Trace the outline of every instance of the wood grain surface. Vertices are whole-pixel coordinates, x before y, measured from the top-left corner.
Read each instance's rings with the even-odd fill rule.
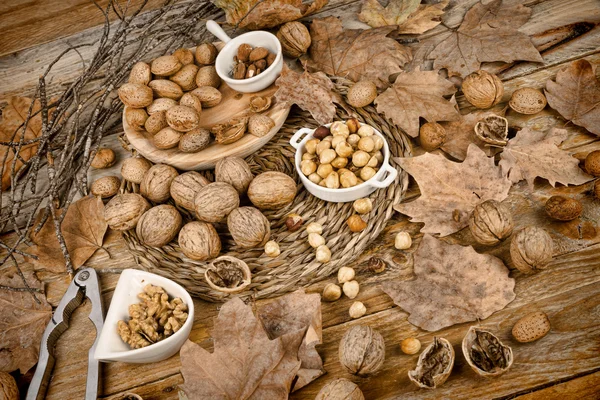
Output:
[[[367,399],[454,399],[590,400],[600,398],[600,202],[590,197],[590,186],[552,188],[545,180],[537,180],[533,192],[524,183],[514,186],[507,201],[516,217],[516,226],[535,225],[546,227],[557,244],[553,261],[547,269],[535,275],[524,275],[511,266],[507,243],[494,248],[476,245],[467,228],[444,240],[463,245],[474,245],[477,251],[496,255],[506,262],[516,283],[516,299],[505,308],[477,324],[490,330],[513,349],[515,361],[511,369],[499,377],[491,379],[481,378],[470,369],[461,353],[460,343],[471,324],[460,324],[432,333],[423,331],[407,322],[407,314],[379,289],[379,282],[392,279],[409,280],[413,278],[413,254],[420,242],[420,224],[410,223],[404,215],[396,214],[380,236],[352,266],[362,287],[357,299],[366,305],[368,314],[357,320],[351,319],[347,311],[353,301],[345,297],[333,303],[322,303],[324,344],[317,347],[324,360],[327,374],[290,397],[294,399],[312,399],[325,384],[339,377],[351,379],[361,387]],[[15,0],[0,4],[0,93],[0,108],[10,95],[31,95],[42,69],[70,44],[92,41],[100,36],[102,19],[98,9],[89,0],[68,0],[53,2]],[[532,7],[532,17],[520,30],[530,35],[544,58],[544,63],[485,64],[484,68],[498,73],[505,85],[505,95],[499,109],[503,109],[513,90],[525,86],[540,87],[571,61],[584,58],[597,66],[596,73],[600,77],[600,2],[596,0],[504,0]],[[160,363],[141,365],[115,363],[102,365],[101,398],[116,400],[133,391],[147,400],[178,399],[178,386],[183,382],[177,355]],[[94,327],[87,318],[90,306],[86,303],[74,313],[70,327],[57,344],[57,360],[47,399],[81,399],[85,390],[87,350],[95,338]],[[420,390],[409,382],[407,372],[415,366],[417,355],[407,356],[400,351],[399,342],[406,337],[417,337],[426,347],[435,335],[449,339],[456,351],[456,364],[448,381],[435,391]],[[386,360],[382,371],[370,378],[358,378],[348,375],[339,364],[337,353],[340,338],[349,327],[356,324],[368,324],[381,332],[386,342]],[[97,252],[86,265],[99,269],[104,303],[109,305],[118,276],[110,270],[137,266],[119,234],[110,233],[105,245],[109,253]],[[513,125],[541,124],[564,127],[571,134],[561,147],[580,159],[600,147],[600,139],[564,121],[552,110],[546,109],[536,120],[508,113]],[[409,44],[415,57],[424,54],[460,24],[465,13],[478,0],[452,0],[442,24],[422,36],[419,42]],[[516,342],[510,334],[513,323],[526,313],[539,310],[548,314],[552,327],[548,335],[538,341],[524,344]],[[551,222],[543,215],[543,203],[552,194],[567,194],[583,201],[583,217],[568,223]],[[220,305],[195,300],[196,313],[190,339],[212,351],[211,331]],[[48,93],[58,93],[81,72],[81,62],[93,56],[93,48],[86,48],[70,55],[58,65]],[[362,0],[331,0],[318,14],[307,19],[333,15],[341,17],[346,27],[365,27],[356,19]],[[49,301],[56,307],[69,283],[67,276],[38,271],[38,275],[45,283]],[[112,169],[90,172],[90,182],[102,175],[118,175],[121,162],[130,155],[120,147],[115,133],[105,138],[105,144],[118,152],[118,161]],[[407,230],[414,238],[410,250],[400,251],[393,247],[394,234]],[[388,263],[385,273],[372,274],[365,265],[376,255]],[[473,110],[460,94],[456,99],[464,113]],[[308,292],[320,292],[332,279],[307,288]],[[412,184],[406,198],[419,196],[418,186]],[[150,0],[149,10],[162,3]],[[34,269],[31,264],[23,262],[24,269]],[[3,239],[14,240],[14,236],[6,234]],[[414,152],[419,155],[423,151],[415,146]]]

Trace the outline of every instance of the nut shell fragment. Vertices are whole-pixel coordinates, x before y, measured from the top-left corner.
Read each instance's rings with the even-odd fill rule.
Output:
[[[254,112],[259,113],[265,111],[270,108],[271,104],[271,97],[263,96],[252,96],[249,101],[250,107],[250,109]]]
[[[235,293],[241,291],[251,283],[251,273],[249,268],[245,262],[234,257],[228,256],[222,256],[212,261],[205,273],[205,278],[209,286],[215,290],[226,293]]]
[[[443,384],[449,377],[453,367],[455,359],[455,353],[453,348],[449,341],[443,338],[434,337],[434,341],[422,351],[418,359],[416,368],[408,372],[409,379],[420,388],[433,389]]]
[[[475,133],[478,138],[488,144],[499,146],[505,146],[508,141],[508,122],[506,118],[494,115],[491,115],[478,122],[475,126]]]
[[[505,345],[494,335],[488,331],[472,326],[467,333],[462,342],[462,351],[467,362],[477,374],[486,377],[497,376],[507,371],[511,366],[513,362],[513,353],[511,348]]]

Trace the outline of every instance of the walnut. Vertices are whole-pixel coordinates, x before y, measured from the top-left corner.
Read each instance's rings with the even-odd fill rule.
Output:
[[[96,153],[91,163],[91,167],[98,169],[103,169],[111,167],[115,163],[116,158],[115,154],[113,150],[109,148],[100,148]]]
[[[247,287],[251,282],[251,273],[249,268],[245,262],[234,257],[228,256],[223,256],[214,260],[209,266],[205,273],[205,278],[209,286],[215,290],[227,293],[235,293],[240,291]]]
[[[311,37],[309,31],[302,23],[295,21],[291,22],[288,22],[281,26],[276,35],[281,44],[282,50],[285,55],[292,58],[297,58],[305,54],[311,43]]]
[[[575,219],[580,216],[583,210],[583,206],[579,200],[563,196],[552,196],[545,202],[545,210],[548,216],[559,221],[570,221]]]
[[[260,174],[253,179],[248,188],[248,196],[251,202],[258,208],[262,210],[273,210],[280,209],[289,204],[293,201],[296,195],[296,183],[292,178],[281,172],[269,171]]]
[[[179,330],[188,319],[187,306],[179,297],[169,301],[169,295],[160,287],[149,284],[144,287],[144,291],[137,296],[142,302],[129,305],[129,321],[127,322],[120,320],[117,324],[117,331],[122,340],[126,343],[133,349],[143,348],[166,338]]]
[[[469,227],[473,236],[478,243],[485,245],[495,245],[509,236],[513,230],[513,222],[511,214],[508,208],[502,204],[494,200],[488,200],[476,206],[469,219]]]
[[[198,261],[203,261],[218,256],[221,250],[221,241],[215,229],[211,224],[199,221],[192,221],[183,226],[179,233],[178,242],[181,249],[185,256]]]
[[[333,381],[324,386],[319,392],[315,398],[315,400],[364,400],[365,398],[361,390],[356,384],[345,378],[341,378]]]
[[[220,124],[216,125],[211,128],[211,132],[215,137],[217,143],[225,145],[233,143],[242,138],[246,131],[248,121],[248,117],[243,117],[234,119],[225,124]]]
[[[194,211],[194,200],[195,196],[201,188],[211,183],[206,177],[195,171],[189,171],[174,178],[170,186],[170,195],[178,206],[190,211]]]
[[[216,163],[215,170],[215,181],[227,183],[231,185],[238,191],[239,195],[242,195],[246,193],[250,184],[253,179],[253,175],[249,165],[244,159],[237,157],[227,157],[222,159],[221,159]]]
[[[495,75],[483,70],[479,70],[469,75],[463,80],[462,89],[466,99],[474,106],[481,109],[487,109],[499,103],[504,93],[502,81]]]
[[[249,101],[250,109],[254,112],[259,113],[265,111],[270,108],[272,102],[271,97],[263,96],[252,96]]]
[[[175,238],[181,227],[182,223],[182,217],[174,206],[163,204],[152,208],[144,213],[139,220],[136,229],[136,233],[138,237],[144,244],[155,247],[161,247],[167,244]]]
[[[156,164],[149,169],[144,176],[144,177],[140,186],[140,193],[148,199],[156,203],[161,203],[167,201],[170,196],[170,186],[172,182],[178,174],[174,167],[164,164]]]
[[[270,224],[268,220],[258,209],[251,207],[241,207],[231,211],[227,219],[227,226],[236,244],[242,248],[252,248],[262,246],[270,239]]]
[[[371,375],[379,370],[383,364],[385,357],[385,345],[384,340],[380,333],[368,326],[356,325],[347,330],[340,342],[339,349],[339,358],[340,362],[346,369],[350,373],[361,376]]]
[[[505,345],[495,336],[491,333],[482,329],[472,326],[467,333],[462,342],[462,350],[467,362],[478,375],[486,377],[497,376],[507,371],[511,366],[513,362],[513,353],[511,348]]]
[[[124,231],[135,228],[140,218],[146,211],[150,209],[150,205],[145,198],[138,194],[134,193],[127,193],[117,195],[110,200],[106,205],[104,211],[104,218],[110,228],[119,231]]]
[[[409,379],[419,387],[422,388],[433,389],[443,384],[449,377],[453,367],[455,358],[455,353],[453,348],[449,341],[443,338],[434,337],[434,340],[419,356],[416,368],[408,372]]]
[[[194,198],[195,212],[199,220],[207,222],[219,222],[228,216],[230,212],[239,207],[240,200],[237,190],[231,185],[224,182],[215,182],[207,185],[200,189]]]
[[[486,143],[497,146],[505,146],[508,141],[508,122],[506,118],[494,115],[491,115],[478,122],[475,126],[475,135],[481,140]]]
[[[18,387],[14,378],[9,373],[5,372],[0,372],[0,398],[4,400],[19,400],[19,392]]]
[[[553,241],[550,235],[544,229],[536,227],[527,227],[514,234],[511,240],[510,250],[511,258],[515,267],[524,273],[529,274],[546,268],[552,258],[553,250]]]

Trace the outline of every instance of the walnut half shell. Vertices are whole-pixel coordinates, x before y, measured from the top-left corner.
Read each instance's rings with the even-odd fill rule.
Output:
[[[419,356],[416,368],[408,372],[409,379],[420,388],[433,389],[443,384],[449,377],[453,367],[455,358],[455,353],[453,348],[449,341],[443,338],[434,337],[434,340]]]
[[[487,144],[498,146],[505,146],[508,142],[508,122],[506,118],[494,115],[490,115],[477,123],[474,128],[476,136]]]
[[[229,256],[221,256],[213,261],[209,266],[205,273],[205,278],[209,286],[215,290],[226,293],[237,293],[247,287],[251,282],[251,272],[247,264],[243,261],[237,258]]]
[[[489,332],[479,328],[472,326],[467,333],[462,342],[462,350],[467,362],[477,374],[487,377],[500,375],[509,369],[513,362],[513,353],[511,348],[503,344],[496,336]]]

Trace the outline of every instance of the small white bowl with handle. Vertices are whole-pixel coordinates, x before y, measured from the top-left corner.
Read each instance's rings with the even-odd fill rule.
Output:
[[[94,356],[96,360],[105,362],[148,363],[162,361],[176,354],[188,338],[192,328],[194,317],[194,306],[191,296],[182,286],[169,279],[144,271],[132,269],[124,269],[121,274],[114,292]],[[118,320],[129,321],[128,309],[130,305],[140,303],[139,294],[148,283],[163,288],[169,295],[170,299],[180,297],[188,307],[188,318],[180,329],[169,337],[143,348],[133,349],[120,338],[117,329]]]
[[[283,65],[283,58],[281,44],[275,35],[265,31],[254,31],[245,33],[235,38],[230,38],[220,26],[214,20],[209,20],[206,24],[207,29],[219,39],[225,43],[225,45],[216,58],[215,67],[218,75],[227,85],[238,92],[247,93],[251,93],[258,92],[267,88],[275,81],[282,71]],[[233,59],[237,54],[238,47],[245,42],[253,47],[263,47],[267,49],[272,53],[276,55],[274,62],[265,70],[259,74],[251,78],[245,79],[233,79],[231,72],[234,63]]]
[[[305,151],[305,146],[307,141],[313,138],[315,129],[307,128],[301,128],[294,134],[290,140],[290,144],[296,149],[295,158],[295,166],[303,184],[308,191],[314,196],[326,201],[339,203],[346,202],[350,202],[367,196],[378,189],[385,188],[392,184],[397,177],[398,171],[389,164],[390,153],[389,146],[386,139],[377,129],[373,128],[374,133],[382,138],[384,144],[382,150],[384,158],[382,163],[376,174],[370,179],[358,185],[348,188],[331,189],[320,186],[312,182],[302,173],[301,168],[302,155]],[[323,126],[330,127],[331,124],[327,124]]]

